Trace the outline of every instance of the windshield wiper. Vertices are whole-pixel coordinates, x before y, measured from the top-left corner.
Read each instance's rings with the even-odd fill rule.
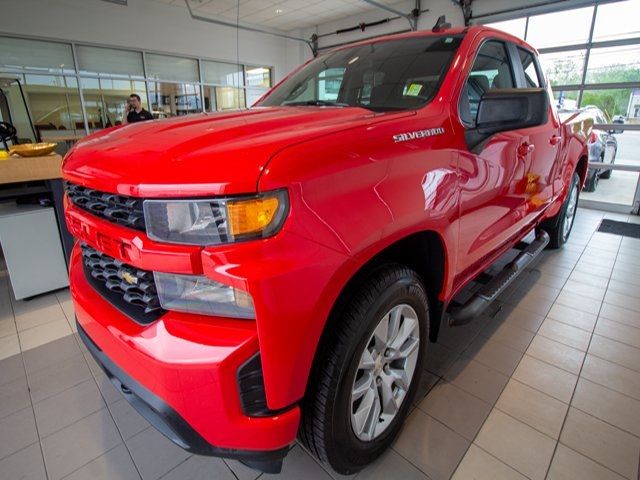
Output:
[[[309,100],[307,101],[303,101],[285,102],[281,104],[284,106],[333,106],[346,107],[350,106],[349,104],[330,101],[324,100]]]

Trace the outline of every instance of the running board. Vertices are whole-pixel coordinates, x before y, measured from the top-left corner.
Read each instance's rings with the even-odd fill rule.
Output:
[[[464,305],[458,306],[454,306],[449,313],[449,325],[454,326],[465,325],[481,314],[528,265],[542,252],[549,242],[549,235],[543,230],[536,231],[536,238],[522,250],[514,260],[507,265],[467,301]]]

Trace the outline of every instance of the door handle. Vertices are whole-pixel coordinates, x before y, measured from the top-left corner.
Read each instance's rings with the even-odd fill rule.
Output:
[[[524,157],[530,153],[534,151],[534,145],[525,142],[518,147],[517,151],[517,155],[520,157]]]
[[[549,139],[550,144],[555,146],[556,145],[561,142],[561,136],[555,135],[554,135]]]

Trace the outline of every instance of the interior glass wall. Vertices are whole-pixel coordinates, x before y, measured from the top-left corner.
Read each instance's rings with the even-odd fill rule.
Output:
[[[197,58],[191,58],[137,50],[5,36],[0,36],[0,78],[18,78],[23,85],[27,101],[38,135],[43,138],[80,136],[86,134],[85,123],[90,131],[121,124],[128,96],[133,92],[141,96],[142,106],[158,118],[240,108],[251,105],[272,86],[272,67],[256,65],[248,66]],[[30,131],[27,112],[22,103],[17,85],[3,85],[0,97],[5,96],[7,106],[0,115],[11,119],[18,129],[18,137],[35,142],[35,137]]]

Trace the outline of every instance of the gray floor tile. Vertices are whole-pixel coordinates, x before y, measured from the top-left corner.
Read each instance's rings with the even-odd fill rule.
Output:
[[[104,373],[100,372],[93,375],[100,391],[106,403],[110,405],[119,400],[124,399],[123,395],[119,392],[113,384]]]
[[[394,447],[399,454],[416,466],[434,480],[442,480],[450,477],[469,446],[470,442],[441,423],[419,410],[414,410],[408,419]]]
[[[424,363],[426,370],[437,376],[442,376],[446,370],[450,367],[459,355],[455,352],[444,346],[438,343],[429,343],[427,346],[426,358]]]
[[[66,480],[139,480],[140,477],[124,445],[120,444],[111,450],[83,466],[65,478]],[[182,477],[184,480],[191,479],[191,477]],[[210,477],[210,479],[219,477]]]
[[[144,480],[153,479],[157,479],[188,458],[190,454],[173,443],[152,427],[150,427],[130,439],[126,441],[133,459],[141,475]]]
[[[22,356],[18,354],[0,360],[0,386],[23,377],[26,377]]]
[[[248,467],[240,462],[236,460],[224,459],[225,464],[230,468],[238,480],[254,480],[260,476],[260,473]]]
[[[556,441],[512,417],[494,409],[480,431],[474,443],[503,462],[529,478],[536,480],[544,478],[554,452]]]
[[[113,422],[107,410],[103,409],[63,429],[56,432],[42,440],[43,450],[48,473],[51,480],[59,479],[71,473],[110,450],[120,443],[121,439]]]
[[[45,468],[39,443],[35,443],[7,457],[0,461],[0,477],[9,480],[17,479],[24,480],[46,480],[46,475]]]
[[[570,407],[560,438],[560,442],[581,454],[630,479],[638,478],[638,461],[640,453],[640,439],[585,413]]]
[[[24,361],[27,373],[30,374],[39,370],[51,367],[63,361],[80,354],[81,352],[73,335],[68,336],[61,338],[35,348],[23,352]]]
[[[383,456],[357,475],[357,480],[387,480],[391,479],[414,480],[428,480],[427,476],[417,468],[393,450],[389,450]]]
[[[634,398],[640,401],[640,372],[635,371],[600,358],[591,355],[587,355],[582,369],[581,376],[594,382],[616,391]]]
[[[291,449],[285,459],[281,473],[277,475],[267,475],[265,474],[260,477],[266,480],[270,478],[281,480],[297,480],[303,478],[306,480],[331,480],[331,476],[303,449],[297,445]]]
[[[581,378],[578,382],[574,396],[572,400],[572,406],[623,430],[640,437],[640,401],[609,389],[585,379]]]
[[[526,480],[528,479],[492,455],[488,453],[473,443],[459,465],[453,477],[453,480]]]
[[[128,403],[126,399],[123,398],[109,405],[109,409],[123,438],[127,440],[150,426],[146,419],[141,415]]]
[[[640,349],[597,335],[593,335],[588,353],[640,372]]]
[[[236,477],[222,459],[218,458],[193,455],[166,474],[162,476],[162,480],[228,480],[236,480]]]
[[[587,480],[623,480],[623,477],[608,469],[588,458],[559,443],[551,465],[548,476],[548,480],[574,480],[578,479]]]
[[[441,379],[426,370],[424,370],[421,377],[420,383],[414,402],[415,405],[419,404],[431,390],[436,383]]]
[[[584,352],[540,335],[537,335],[533,340],[526,353],[527,355],[555,366],[567,371],[573,374],[577,375],[579,372],[586,354]]]
[[[62,361],[50,367],[38,371],[28,375],[32,398],[34,403],[36,403],[50,396],[52,396],[91,378],[91,373],[85,361],[83,356],[79,354]]]
[[[479,335],[462,354],[463,357],[472,359],[506,375],[511,375],[517,366],[522,357],[523,353],[498,342]]]
[[[40,437],[43,438],[105,407],[105,405],[98,389],[93,379],[89,379],[56,395],[49,397],[42,401],[34,404],[34,409]]]
[[[480,334],[494,341],[500,342],[509,347],[522,352],[526,351],[527,348],[535,334],[534,332],[519,327],[509,323],[502,323],[500,324],[489,324],[486,329],[482,330]]]
[[[491,405],[447,382],[439,382],[432,390],[423,401],[419,404],[419,408],[467,439],[472,441],[491,409]]]
[[[12,454],[38,441],[38,437],[32,408],[29,407],[0,419],[0,459]]]
[[[17,379],[0,386],[0,418],[1,418],[30,406],[31,404],[26,377],[20,377]]]
[[[598,320],[594,333],[631,346],[636,348],[640,348],[640,329],[600,317]]]
[[[446,373],[444,378],[455,385],[490,404],[494,404],[508,380],[507,376],[475,361],[464,359],[459,359]]]
[[[537,331],[544,320],[544,316],[539,315],[510,305],[504,305],[503,309],[497,314],[495,321],[508,323],[509,324],[535,333]]]

